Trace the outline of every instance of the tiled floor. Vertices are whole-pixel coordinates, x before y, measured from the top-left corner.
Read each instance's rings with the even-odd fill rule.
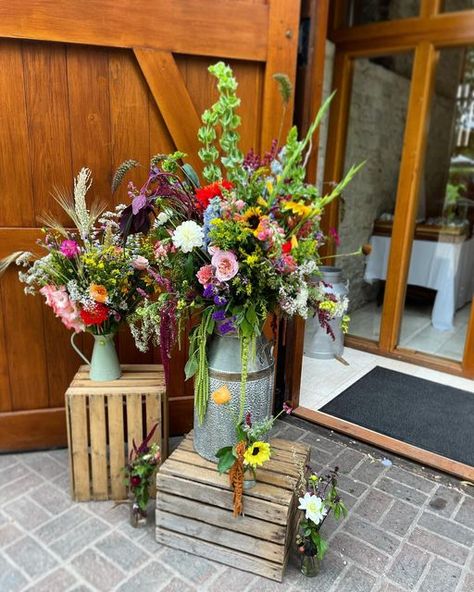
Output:
[[[450,331],[440,331],[434,328],[431,323],[432,305],[406,305],[403,314],[400,338],[400,347],[436,355],[455,360],[460,361],[463,355],[465,338],[470,314],[471,306],[469,303],[456,312],[454,319],[454,329]],[[377,305],[374,301],[351,313],[350,334],[377,341],[380,334],[380,326],[382,307]]]
[[[67,455],[65,450],[0,456],[0,592],[63,592],[111,591],[130,592],[186,592],[197,590],[212,592],[305,592],[472,592],[474,588],[474,500],[472,487],[397,458],[387,459],[377,450],[291,417],[278,424],[278,436],[311,444],[314,469],[338,465],[341,473],[340,486],[350,511],[349,517],[342,522],[327,521],[323,531],[330,542],[330,550],[316,579],[305,579],[293,564],[289,566],[283,583],[279,584],[187,554],[184,549],[178,551],[158,545],[154,540],[152,523],[145,531],[131,528],[128,522],[128,506],[112,502],[72,503],[68,493]]]
[[[469,379],[459,377],[400,361],[345,347],[343,358],[349,363],[348,367],[336,359],[330,360],[318,360],[304,356],[303,363],[300,398],[301,406],[316,410],[322,407],[375,367],[380,366],[468,391],[474,393],[474,381]]]

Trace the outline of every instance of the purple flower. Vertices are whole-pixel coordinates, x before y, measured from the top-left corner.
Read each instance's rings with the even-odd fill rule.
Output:
[[[225,311],[222,309],[217,309],[212,315],[212,319],[216,321],[224,321],[226,318]]]
[[[137,215],[140,210],[144,208],[148,205],[148,200],[145,194],[140,194],[134,198],[132,202],[132,209],[133,215]]]
[[[292,413],[293,409],[290,405],[285,402],[283,404],[283,411],[288,415]]]
[[[211,298],[213,297],[215,293],[215,289],[213,285],[211,284],[209,284],[205,286],[203,292],[203,296],[206,298]]]
[[[223,306],[227,304],[227,301],[225,297],[216,295],[215,297],[214,295],[214,303],[219,306]]]
[[[64,240],[60,246],[60,251],[66,258],[71,259],[75,257],[79,254],[80,250],[79,246],[76,241],[72,240]]]
[[[226,321],[219,326],[219,331],[222,335],[226,335],[227,333],[234,332],[235,330],[235,326],[232,320],[231,319],[227,319]]]

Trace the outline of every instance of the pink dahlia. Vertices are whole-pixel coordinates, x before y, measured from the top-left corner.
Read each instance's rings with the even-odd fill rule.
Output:
[[[200,268],[196,274],[196,276],[200,284],[205,285],[209,284],[211,281],[213,274],[213,270],[212,265],[205,265]]]
[[[46,300],[46,304],[52,308],[56,316],[61,319],[61,320],[66,327],[73,330],[77,333],[85,330],[85,328],[78,311],[74,302],[71,301],[64,286],[57,288],[51,285],[47,285],[40,288],[40,293],[44,295]]]
[[[211,261],[212,264],[215,268],[215,275],[218,280],[222,282],[230,281],[238,272],[239,266],[236,256],[233,252],[229,251],[216,250],[213,255]]]

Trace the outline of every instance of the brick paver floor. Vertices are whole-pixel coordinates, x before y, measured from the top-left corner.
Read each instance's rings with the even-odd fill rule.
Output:
[[[331,545],[319,576],[312,579],[305,579],[293,564],[288,567],[284,582],[280,584],[243,572],[159,545],[154,541],[152,524],[145,530],[134,530],[128,524],[128,507],[110,502],[72,503],[68,491],[68,462],[65,450],[7,455],[0,455],[0,591],[71,592],[101,591],[140,592],[186,592],[194,590],[217,592],[317,591],[322,592],[474,592],[474,505],[473,488],[458,481],[294,418],[278,424],[278,436],[310,443],[314,468],[338,465],[341,473],[340,486],[350,510],[348,519],[336,523],[326,520],[325,533]]]

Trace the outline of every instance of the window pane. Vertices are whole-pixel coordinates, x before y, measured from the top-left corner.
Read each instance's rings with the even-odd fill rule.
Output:
[[[352,0],[349,4],[348,22],[350,26],[367,24],[371,23],[415,17],[419,16],[420,8],[420,0]]]
[[[399,346],[460,361],[463,355],[464,345],[474,287],[474,239],[471,234],[474,217],[474,47],[464,48],[448,48],[440,50],[434,93],[432,98],[430,123],[424,171],[422,177],[419,198],[418,219],[411,257],[406,299]]]
[[[339,241],[338,254],[354,252],[362,245],[369,242],[374,232],[374,222],[382,216],[391,217],[394,211],[410,86],[413,53],[400,54],[369,59],[361,58],[355,59],[344,169],[348,170],[351,165],[365,160],[366,164],[345,190],[340,208]],[[382,261],[380,266],[369,265],[372,255],[367,262],[361,256],[341,257],[337,261],[350,285],[349,293],[351,322],[349,333],[377,341],[379,337],[384,285],[386,277],[386,261]]]
[[[445,0],[443,11],[446,12],[453,12],[467,10],[474,9],[474,0]]]

